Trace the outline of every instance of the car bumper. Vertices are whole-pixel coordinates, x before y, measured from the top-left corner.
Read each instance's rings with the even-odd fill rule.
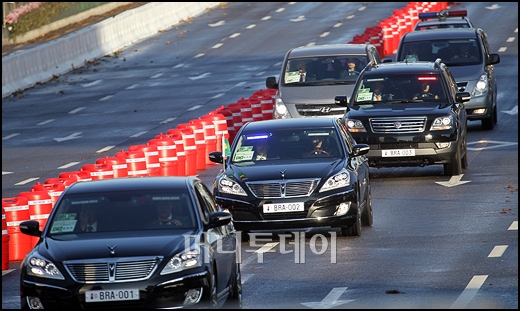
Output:
[[[207,288],[207,271],[199,271],[199,272],[173,279],[167,276],[163,276],[143,281],[122,283],[111,283],[81,284],[73,285],[67,288],[31,280],[21,280],[21,305],[22,309],[28,308],[28,298],[37,297],[45,309],[89,309],[110,308],[117,309],[122,308],[126,309],[131,308],[170,308],[189,307],[183,305],[187,292],[191,289]],[[89,290],[114,290],[135,289],[139,289],[139,300],[134,300],[103,302],[86,302],[85,292]]]
[[[492,114],[492,98],[491,94],[487,94],[489,95],[476,97],[471,97],[470,101],[463,103],[466,109],[467,115],[467,120],[478,120],[483,119],[490,118]],[[483,112],[479,112],[479,110],[483,109],[485,110]]]
[[[308,197],[304,200],[301,198],[262,200],[257,200],[247,201],[220,195],[215,196],[217,203],[232,213],[234,226],[238,230],[255,230],[278,229],[321,227],[327,226],[334,227],[344,227],[355,223],[357,212],[357,200],[354,190],[339,192],[317,198]],[[286,203],[299,202],[304,201],[305,210],[301,212],[267,213],[263,213],[263,203]],[[340,205],[349,207],[347,213],[337,215]]]
[[[358,143],[365,143],[369,145],[370,149],[366,156],[367,156],[370,166],[375,167],[424,166],[428,165],[449,163],[454,155],[457,151],[457,146],[459,143],[457,139],[457,132],[452,133],[442,134],[431,136],[426,135],[422,136],[410,136],[378,137],[380,136],[369,137],[356,135],[354,137]],[[415,156],[409,156],[384,157],[382,152],[390,150],[409,150],[414,149]],[[449,143],[449,147],[441,148],[436,143]]]

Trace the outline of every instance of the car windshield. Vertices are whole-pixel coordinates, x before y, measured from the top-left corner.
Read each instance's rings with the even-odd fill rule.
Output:
[[[395,103],[403,103],[412,104],[415,102],[421,102],[430,101],[437,102],[446,100],[446,94],[438,75],[426,74],[400,74],[381,76],[369,76],[365,75],[362,81],[358,84],[358,88],[355,90],[353,104],[361,105],[366,104]]]
[[[340,158],[344,157],[344,152],[340,142],[340,137],[335,128],[319,128],[315,129],[283,129],[266,132],[243,133],[237,138],[238,140],[231,156],[231,163],[241,165],[256,165],[273,163],[273,161],[310,159],[321,158]]]
[[[445,39],[443,40],[428,40],[417,42],[408,42],[404,43],[397,60],[400,61],[417,61],[434,61],[438,58],[441,58],[443,62],[449,66],[459,66],[481,64],[482,62],[482,53],[481,48],[476,39]],[[415,50],[417,52],[410,52]]]
[[[309,57],[310,58],[296,58],[288,60],[283,75],[283,84],[289,86],[313,85],[334,84],[354,84],[359,74],[367,64],[367,55],[341,55],[339,56]]]
[[[55,237],[74,234],[79,235],[98,232],[110,232],[169,229],[195,229],[195,218],[193,205],[187,193],[146,191],[144,192],[117,192],[93,194],[71,194],[63,197],[59,204],[55,206],[56,212],[50,222],[48,235]],[[158,219],[176,219],[180,221],[169,226],[160,226]]]

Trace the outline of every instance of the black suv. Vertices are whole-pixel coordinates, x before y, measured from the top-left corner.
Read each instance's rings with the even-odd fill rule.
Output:
[[[342,120],[358,143],[368,144],[371,148],[367,155],[371,167],[421,166],[443,164],[445,175],[460,175],[468,165],[466,139],[467,131],[467,114],[463,103],[469,100],[470,96],[469,92],[458,92],[455,81],[447,66],[438,58],[435,62],[403,62],[376,64],[370,63],[362,72],[357,82],[349,102],[346,96],[335,96],[335,104],[348,108]]]
[[[487,130],[493,129],[498,120],[497,109],[497,81],[494,71],[494,65],[500,62],[500,56],[496,53],[491,53],[486,35],[481,28],[445,28],[408,32],[401,39],[397,54],[397,61],[413,60],[428,61],[434,61],[439,57],[447,65],[455,78],[459,91],[468,91],[471,95],[471,100],[465,104],[468,120],[480,120],[483,128]],[[410,58],[410,50],[417,49],[414,57]]]

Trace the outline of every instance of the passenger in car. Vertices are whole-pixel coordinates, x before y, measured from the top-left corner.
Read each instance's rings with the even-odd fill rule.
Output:
[[[379,81],[374,81],[371,86],[371,90],[373,94],[372,99],[373,101],[392,100],[393,98],[393,94],[387,94],[383,93],[384,86],[383,82]]]
[[[80,210],[77,223],[75,227],[74,232],[94,232],[98,231],[98,227],[97,208],[95,207],[91,207],[83,205]]]
[[[311,136],[310,140],[312,144],[312,150],[310,150],[307,154],[307,156],[331,156],[330,152],[326,150],[324,150],[324,138],[319,136]]]
[[[266,160],[267,158],[267,153],[269,149],[268,139],[261,139],[257,141],[254,148],[255,150],[254,159],[258,161],[259,160]]]
[[[413,98],[414,100],[419,99],[439,99],[439,96],[430,92],[430,84],[428,83],[423,83],[421,86],[421,91],[414,96]]]
[[[470,46],[467,44],[462,44],[458,46],[458,52],[450,59],[453,60],[459,60],[463,59],[467,60],[478,61],[478,58],[472,54],[470,50]]]
[[[176,205],[172,200],[162,200],[155,203],[157,217],[151,224],[152,226],[157,225],[164,225],[185,226],[187,225],[192,226],[191,218],[183,213],[185,212],[178,201]]]

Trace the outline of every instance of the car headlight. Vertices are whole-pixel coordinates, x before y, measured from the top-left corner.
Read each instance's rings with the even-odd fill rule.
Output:
[[[352,133],[362,132],[366,132],[366,130],[361,121],[360,120],[352,119],[347,119],[345,122],[345,124],[348,130]]]
[[[340,173],[335,175],[329,178],[321,188],[319,192],[322,192],[331,190],[343,187],[346,187],[350,185],[350,174],[347,172],[342,172]]]
[[[42,256],[37,252],[33,252],[27,259],[25,263],[26,265],[27,274],[33,276],[52,279],[65,280],[64,276],[62,274],[59,270],[54,263],[48,260]]]
[[[202,256],[200,250],[189,250],[183,252],[176,255],[171,258],[163,269],[160,274],[163,275],[177,272],[201,266],[202,264]]]
[[[288,110],[286,106],[280,98],[276,98],[274,107],[274,111],[273,118],[276,119],[281,119],[290,118],[290,116]]]
[[[487,76],[486,74],[482,74],[479,79],[474,88],[473,93],[472,91],[472,96],[480,96],[488,93],[488,87]]]
[[[235,181],[231,179],[226,176],[223,176],[218,182],[218,188],[219,192],[224,193],[235,195],[243,196],[247,196],[247,194],[241,186]]]
[[[434,120],[431,126],[430,131],[439,130],[447,130],[452,128],[453,126],[453,118],[450,116],[446,116],[444,117],[439,117]]]

